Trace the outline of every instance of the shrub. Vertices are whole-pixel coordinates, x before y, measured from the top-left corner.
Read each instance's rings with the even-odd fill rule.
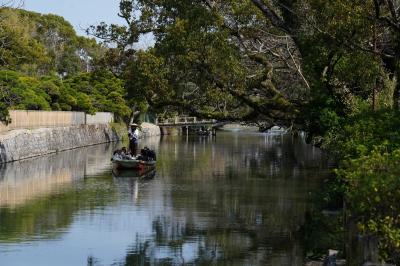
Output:
[[[378,111],[359,114],[342,121],[343,124],[330,130],[326,135],[324,147],[331,151],[340,159],[348,159],[357,158],[361,156],[368,155],[369,152],[373,151],[375,147],[385,145],[389,151],[400,148],[400,131],[398,130],[400,127],[400,112],[392,110],[380,110]]]
[[[339,177],[343,178],[346,183],[345,198],[352,215],[358,219],[358,226],[361,233],[378,235],[380,252],[382,258],[388,261],[395,262],[398,266],[400,262],[400,160],[400,148],[389,152],[386,145],[375,149],[369,154],[356,159],[350,160],[337,172]]]

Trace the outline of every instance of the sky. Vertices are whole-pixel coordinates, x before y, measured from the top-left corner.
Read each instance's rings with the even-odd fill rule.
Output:
[[[49,14],[49,13],[62,16],[74,26],[78,34],[85,36],[84,29],[94,24],[104,21],[108,23],[112,23],[123,24],[123,20],[117,16],[119,9],[119,0],[46,0],[25,0],[23,8],[27,10],[35,11],[40,13]]]
[[[24,0],[24,4],[23,9],[45,14],[54,14],[62,16],[73,25],[79,35],[86,36],[85,29],[91,25],[95,25],[103,21],[107,23],[124,24],[124,21],[118,17],[119,5],[120,0]],[[151,36],[146,36],[140,40],[138,47],[141,48],[145,48],[149,46],[154,42]]]

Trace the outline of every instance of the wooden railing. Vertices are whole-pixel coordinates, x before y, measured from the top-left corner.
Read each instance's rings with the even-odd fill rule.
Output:
[[[165,119],[161,118],[157,118],[156,120],[156,124],[160,126],[164,126],[183,125],[188,125],[207,124],[213,124],[217,122],[216,120],[212,119],[199,119],[196,117],[187,117],[185,116],[181,117],[177,116],[177,117]]]

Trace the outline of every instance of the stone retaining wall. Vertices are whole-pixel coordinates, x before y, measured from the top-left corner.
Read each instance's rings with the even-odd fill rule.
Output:
[[[9,131],[0,136],[0,164],[3,163],[20,160],[43,155],[76,148],[121,140],[128,131],[122,130],[117,130],[124,132],[119,132],[113,127],[107,124],[98,124],[96,125],[81,125],[65,127],[46,128],[34,129],[21,129]],[[154,124],[146,123],[141,124],[141,132],[140,137],[144,138],[161,135],[160,128]]]
[[[72,149],[80,147],[93,145],[115,141],[120,139],[119,135],[111,126],[102,124],[104,125],[83,125],[67,127],[45,128],[30,130],[23,129],[10,131],[0,136],[0,163],[15,161],[32,157],[39,156],[60,151]]]
[[[141,127],[140,134],[140,138],[144,138],[156,136],[160,136],[161,134],[161,132],[160,127],[154,124],[148,123],[143,123],[139,126]]]

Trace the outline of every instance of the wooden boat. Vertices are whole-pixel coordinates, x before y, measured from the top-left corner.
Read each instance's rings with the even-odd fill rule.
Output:
[[[287,133],[287,129],[286,129],[282,127],[277,126],[273,126],[272,128],[266,131],[267,134],[272,135],[282,135]]]
[[[151,167],[154,167],[156,163],[156,161],[148,161],[133,159],[115,159],[114,158],[113,163],[114,168],[119,169],[143,169]]]

